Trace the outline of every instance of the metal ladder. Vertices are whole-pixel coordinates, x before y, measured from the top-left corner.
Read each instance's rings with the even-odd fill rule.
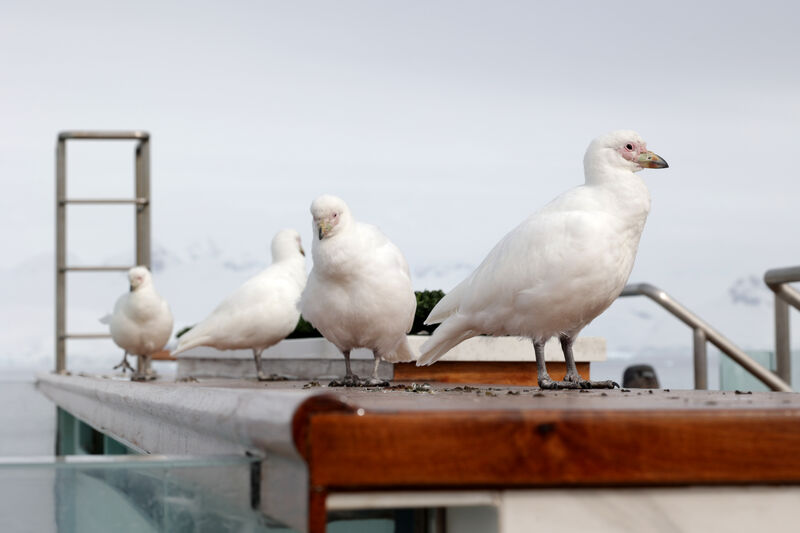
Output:
[[[96,205],[123,204],[131,204],[135,206],[135,225],[136,265],[143,265],[149,269],[151,265],[150,222],[150,137],[148,132],[140,131],[65,131],[59,133],[57,140],[56,155],[56,269],[55,291],[56,309],[55,330],[56,372],[63,373],[67,371],[66,350],[66,340],[71,339],[90,339],[111,338],[109,333],[70,333],[66,331],[67,296],[66,292],[66,278],[68,272],[89,272],[126,271],[135,265],[123,266],[67,266],[66,234],[67,224],[67,206],[71,204]],[[138,140],[135,149],[135,197],[130,199],[90,198],[68,198],[66,186],[66,149],[68,140]],[[143,374],[146,370],[147,361],[138,356],[136,374]]]

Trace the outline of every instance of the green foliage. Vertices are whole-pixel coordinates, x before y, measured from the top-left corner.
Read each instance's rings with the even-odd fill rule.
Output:
[[[195,326],[193,325],[191,326],[187,326],[183,328],[176,332],[176,335],[175,333],[176,338],[179,338],[190,330]]]
[[[430,334],[438,327],[438,324],[429,325],[425,325],[424,321],[438,302],[444,297],[445,293],[440,290],[426,291],[415,291],[417,306],[413,325],[411,330],[411,334],[427,333]]]
[[[301,316],[295,329],[291,334],[287,336],[288,339],[322,337],[322,334]]]

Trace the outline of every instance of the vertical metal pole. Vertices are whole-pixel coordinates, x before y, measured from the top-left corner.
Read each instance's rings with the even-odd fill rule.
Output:
[[[61,373],[66,371],[66,239],[66,139],[59,136],[57,143],[56,159],[56,261],[55,298],[56,302],[55,317],[55,352],[56,356],[55,371]]]
[[[146,203],[137,205],[136,210],[136,264],[145,266],[151,270],[150,211],[150,145],[148,136],[140,141],[136,149],[136,197],[144,199]]]
[[[695,328],[693,332],[694,358],[694,378],[696,390],[706,390],[708,387],[708,374],[706,334],[701,328]]]
[[[775,320],[776,374],[787,383],[791,385],[791,358],[790,337],[789,304],[777,294],[775,294]]]
[[[136,231],[136,264],[146,266],[151,271],[150,213],[150,161],[149,157],[150,153],[149,136],[145,136],[136,147],[135,168],[136,177],[135,194],[136,198],[144,199],[144,203],[136,205],[136,217],[135,221]],[[147,379],[150,367],[149,357],[137,356],[136,372],[133,379]]]

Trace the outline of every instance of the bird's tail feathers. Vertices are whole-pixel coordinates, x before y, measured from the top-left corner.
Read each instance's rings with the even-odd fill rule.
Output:
[[[404,338],[395,351],[382,357],[386,361],[392,363],[413,361],[417,359],[417,355],[412,350],[408,342],[407,338]]]
[[[425,342],[421,347],[421,353],[417,361],[417,366],[426,366],[435,362],[443,356],[451,349],[460,343],[479,334],[471,329],[462,329],[461,320],[451,319],[436,329],[430,339]]]
[[[103,324],[109,324],[111,323],[112,315],[109,313],[99,318],[99,322]]]
[[[425,319],[424,324],[428,325],[440,323],[458,311],[461,304],[461,294],[466,286],[466,281],[459,284],[442,298],[434,307],[427,318]]]
[[[199,336],[186,339],[187,334],[182,335],[179,341],[178,346],[171,353],[172,357],[178,354],[199,346],[203,346],[212,340],[210,336]]]

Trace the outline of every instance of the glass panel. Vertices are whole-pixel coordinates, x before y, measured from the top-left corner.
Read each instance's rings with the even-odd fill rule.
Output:
[[[0,459],[0,514],[3,518],[5,531],[75,532],[136,531],[146,532],[153,531],[265,532],[290,530],[269,527],[263,515],[251,508],[251,459],[236,457],[214,457],[192,458],[141,456],[81,456],[75,457],[20,459],[8,458]]]
[[[762,383],[741,366],[730,358],[724,355],[720,357],[720,390],[766,391],[770,390],[767,386]],[[774,353],[770,351],[747,351],[746,353],[761,365],[774,371],[775,367],[775,360]]]

